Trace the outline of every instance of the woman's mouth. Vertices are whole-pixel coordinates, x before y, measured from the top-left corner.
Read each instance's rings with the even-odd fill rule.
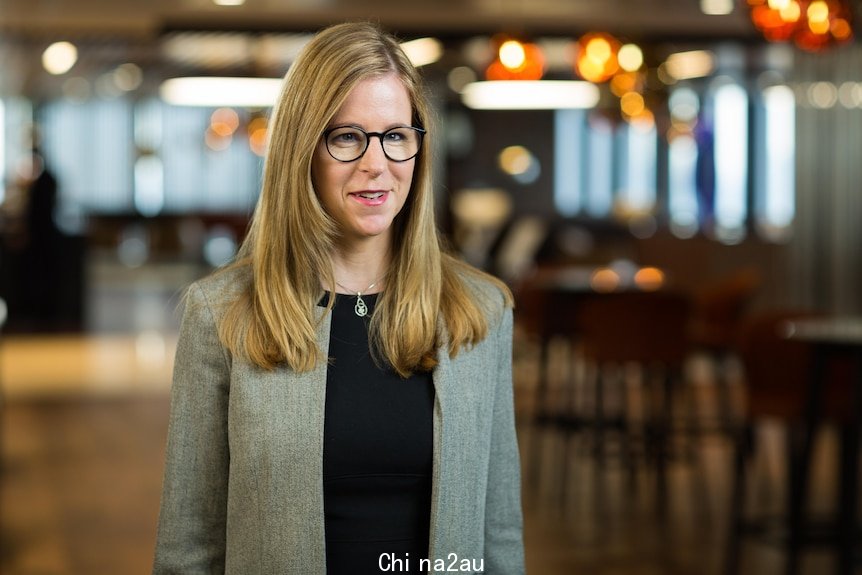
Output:
[[[377,206],[383,204],[387,199],[389,192],[385,191],[364,191],[362,192],[351,193],[350,196],[357,200],[360,203],[367,206]]]

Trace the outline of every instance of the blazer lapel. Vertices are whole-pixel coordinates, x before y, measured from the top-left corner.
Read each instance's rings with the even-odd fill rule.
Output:
[[[438,349],[438,364],[431,375],[435,391],[435,397],[433,419],[433,448],[432,489],[430,519],[430,531],[428,556],[432,559],[445,559],[438,550],[444,550],[448,548],[448,542],[443,535],[445,531],[445,520],[441,515],[441,510],[445,508],[445,494],[441,492],[441,485],[446,485],[441,479],[447,475],[444,452],[447,444],[445,430],[445,416],[450,395],[453,386],[451,361],[448,351],[448,336],[442,328],[442,342]]]

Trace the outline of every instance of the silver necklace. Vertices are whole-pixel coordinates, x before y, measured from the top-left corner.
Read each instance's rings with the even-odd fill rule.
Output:
[[[362,297],[362,292],[366,292],[371,289],[380,281],[383,277],[377,279],[361,292],[358,291],[354,292],[357,298],[354,308],[356,315],[360,317],[365,317],[368,312],[368,308]],[[335,284],[349,292],[353,292],[353,290],[336,281]]]

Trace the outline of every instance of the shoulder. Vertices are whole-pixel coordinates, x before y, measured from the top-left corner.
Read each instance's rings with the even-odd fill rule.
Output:
[[[246,292],[251,283],[251,270],[249,265],[234,264],[230,266],[216,270],[209,275],[192,283],[189,287],[185,298],[187,307],[205,307],[210,309],[214,315],[221,316],[227,308]]]
[[[475,303],[480,307],[491,325],[497,325],[513,305],[512,294],[508,287],[500,280],[495,277],[451,256],[446,256],[444,265],[448,266],[470,295]]]

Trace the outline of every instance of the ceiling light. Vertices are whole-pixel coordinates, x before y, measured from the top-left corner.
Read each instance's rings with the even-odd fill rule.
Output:
[[[707,76],[712,73],[714,66],[714,57],[711,52],[703,50],[698,50],[694,51],[682,52],[669,55],[665,63],[665,70],[671,77],[677,80],[689,79]]]
[[[508,40],[501,45],[498,52],[501,63],[507,68],[512,69],[516,69],[522,66],[526,60],[526,56],[524,46],[519,42],[515,40]]]
[[[545,69],[545,58],[540,47],[533,43],[525,43],[510,39],[502,42],[497,49],[495,59],[486,67],[485,75],[486,79],[502,81],[507,80],[515,80],[528,81],[541,79]]]
[[[42,55],[42,61],[44,69],[53,75],[62,75],[69,71],[77,61],[78,55],[77,49],[72,43],[63,41],[54,43],[47,47]]]
[[[583,35],[577,42],[578,50],[575,63],[575,70],[580,77],[591,82],[600,83],[608,81],[619,69],[619,63],[617,57],[620,47],[620,42],[610,34],[599,32],[594,32]]]
[[[161,98],[168,104],[188,106],[217,107],[270,107],[274,105],[281,89],[282,79],[278,78],[203,77],[183,77],[166,80],[160,87]]]
[[[643,63],[643,54],[641,49],[635,44],[625,44],[620,49],[617,56],[618,61],[621,68],[626,71],[633,72],[639,70]]]
[[[725,15],[733,13],[733,0],[700,0],[700,7],[702,12],[707,15]]]
[[[441,42],[435,38],[425,37],[402,43],[401,47],[414,66],[419,67],[433,63],[437,61],[442,57],[443,51],[443,47]]]
[[[213,0],[214,4],[221,6],[239,6],[244,4],[246,0]]]
[[[592,83],[579,81],[533,81],[518,80],[514,81],[498,81],[476,82],[467,85],[462,92],[462,100],[465,105],[474,109],[496,109],[500,110],[533,109],[581,109],[594,107],[599,102],[599,88]]]

